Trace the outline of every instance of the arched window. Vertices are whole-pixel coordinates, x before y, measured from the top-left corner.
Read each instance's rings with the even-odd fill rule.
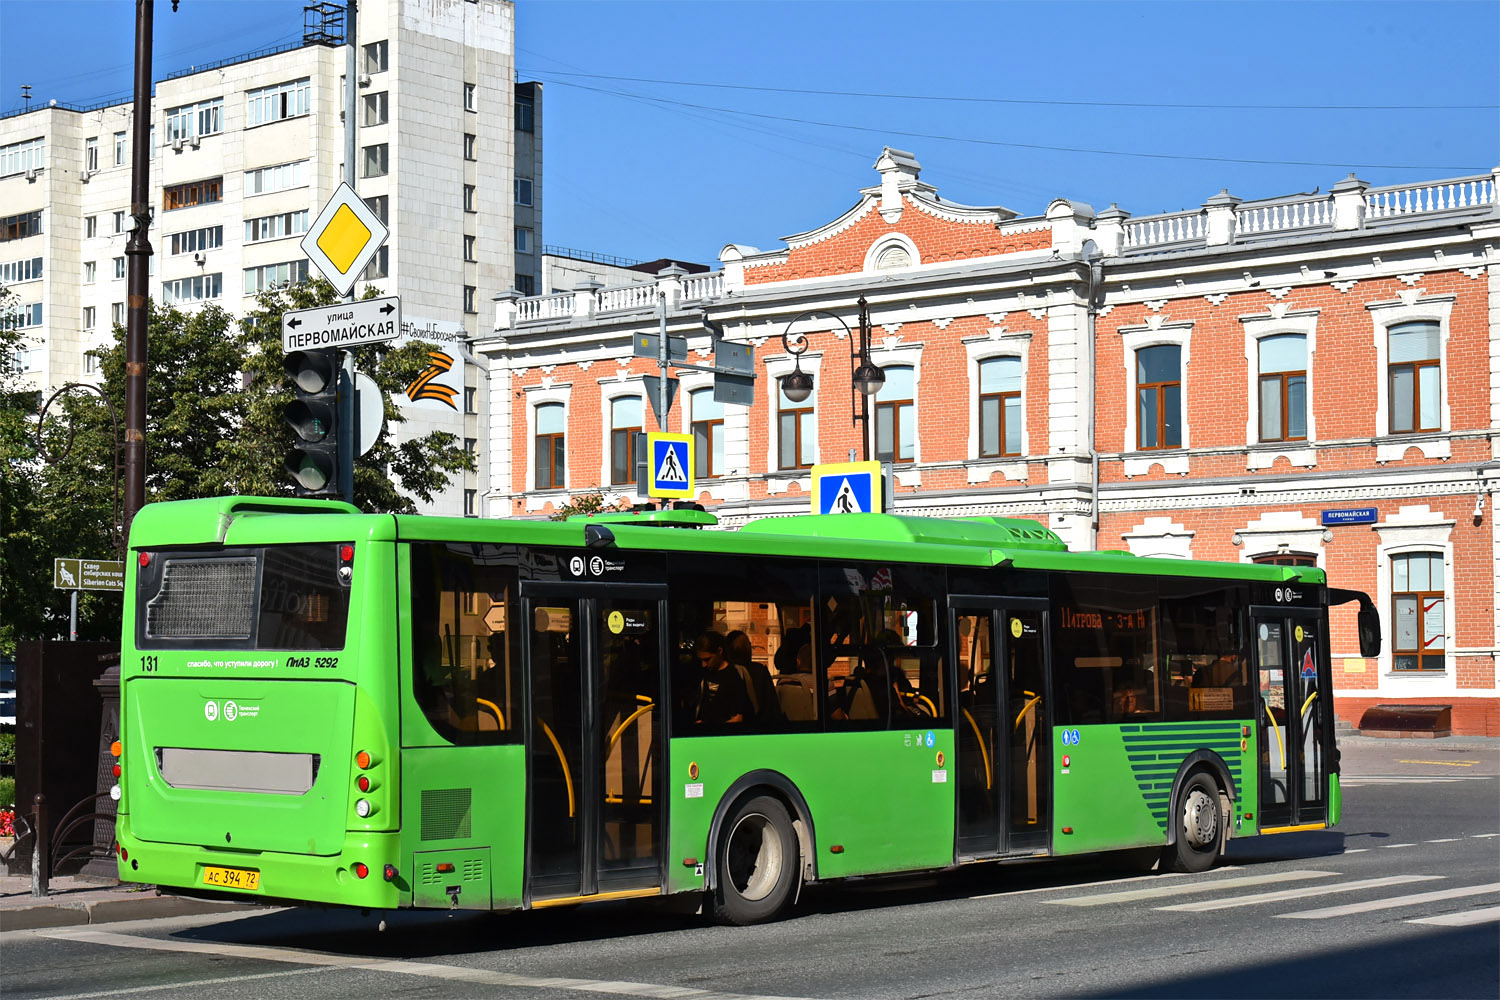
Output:
[[[563,404],[554,402],[537,405],[535,413],[536,427],[536,489],[559,489],[564,486],[565,464],[565,409]]]
[[[879,271],[901,269],[911,266],[912,258],[907,248],[899,243],[895,243],[882,248],[877,254],[873,269]]]
[[[1265,442],[1303,440],[1307,437],[1306,410],[1307,366],[1306,337],[1300,334],[1284,334],[1261,338],[1259,342],[1260,440]]]
[[[875,456],[879,461],[914,462],[916,424],[914,412],[915,381],[913,366],[892,365],[884,368],[885,381],[874,397]]]
[[[1022,379],[1020,357],[998,357],[979,361],[980,396],[979,401],[979,456],[984,457],[1015,456],[1022,454],[1021,433],[1021,397]]]
[[[815,412],[811,398],[799,404],[790,401],[783,390],[783,380],[778,380],[778,468],[783,470],[809,468],[816,463],[817,448]]]
[[[701,388],[690,393],[690,407],[691,429],[694,441],[694,476],[698,479],[712,478],[724,474],[724,404],[715,400],[712,388]]]
[[[611,458],[611,484],[628,484],[636,482],[636,466],[643,455],[642,432],[642,403],[639,396],[617,398],[611,402],[611,431],[610,436]]]
[[[1141,450],[1176,448],[1181,447],[1182,421],[1181,350],[1179,345],[1154,345],[1137,350],[1137,394],[1138,400],[1137,447]]]

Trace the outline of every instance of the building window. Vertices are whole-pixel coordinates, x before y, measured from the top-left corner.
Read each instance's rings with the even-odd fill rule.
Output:
[[[120,280],[125,279],[127,275],[126,259],[123,255],[113,258],[113,275],[116,280]]]
[[[201,275],[162,282],[162,300],[165,305],[175,305],[181,303],[189,303],[218,298],[222,290],[222,274]]]
[[[371,211],[389,228],[388,208],[389,196],[384,195],[364,197],[364,200]]]
[[[1440,325],[1432,322],[1410,322],[1392,326],[1389,331],[1389,365],[1390,433],[1402,433],[1440,430],[1441,424],[1441,402]]]
[[[464,489],[464,516],[471,517],[477,516],[476,512],[477,498],[477,490],[473,489]]]
[[[284,238],[305,234],[309,226],[309,210],[302,210],[278,214],[245,220],[245,243],[253,243]]]
[[[523,206],[533,206],[533,183],[531,179],[517,178],[515,182],[515,204]]]
[[[82,316],[81,329],[85,331],[91,331],[96,327],[97,313],[96,307],[88,306],[82,308]]]
[[[362,176],[367,178],[385,176],[388,172],[388,144],[383,143],[364,147],[362,163]]]
[[[246,128],[298,116],[308,114],[310,107],[310,78],[303,79],[247,92]]]
[[[778,469],[795,469],[810,468],[815,463],[817,451],[815,413],[810,399],[801,403],[794,403],[787,399],[782,388],[782,380],[778,380]]]
[[[45,141],[42,136],[32,139],[0,147],[0,176],[8,176],[18,174],[31,169],[38,169],[45,166]]]
[[[382,125],[388,122],[388,92],[382,92],[365,95],[363,99],[364,115],[363,124],[368,127]]]
[[[1445,635],[1444,561],[1441,554],[1418,553],[1392,556],[1393,628],[1393,669],[1397,671],[1440,671],[1444,669]]]
[[[636,467],[643,455],[642,436],[642,402],[640,397],[622,397],[611,401],[611,431],[610,438],[611,460],[611,483],[616,484],[628,484],[636,482]]]
[[[1019,357],[1000,357],[979,361],[980,396],[979,401],[979,456],[984,457],[1017,456],[1022,455],[1021,434],[1021,399],[1022,377],[1021,361]]]
[[[389,277],[389,243],[380,247],[372,257],[363,274],[363,279],[369,281]]]
[[[84,262],[83,269],[83,284],[92,284],[96,283],[97,277],[97,261]]]
[[[168,143],[200,136],[217,134],[223,131],[223,99],[223,97],[168,109],[165,114],[165,133]]]
[[[874,269],[878,271],[903,269],[911,266],[912,262],[911,254],[905,246],[898,243],[883,248],[878,254],[874,264]]]
[[[0,243],[42,234],[42,211],[34,211],[6,217],[0,219]]]
[[[101,369],[100,357],[95,351],[91,350],[83,353],[83,373],[87,375],[94,375],[99,373]]]
[[[126,225],[127,213],[124,209],[112,212],[113,228],[113,234],[120,234],[126,232]]]
[[[565,451],[565,423],[564,406],[560,403],[545,403],[536,407],[536,489],[561,489],[564,485]]]
[[[477,161],[477,136],[473,134],[464,134],[463,151],[463,156],[466,161]]]
[[[121,166],[126,163],[127,141],[127,133],[123,131],[114,133],[113,154],[113,166]]]
[[[515,130],[525,132],[534,132],[534,100],[530,97],[516,97],[515,102]]]
[[[216,177],[199,181],[165,187],[163,193],[163,209],[167,211],[222,201],[222,178]]]
[[[712,388],[695,389],[690,395],[691,432],[694,442],[694,478],[705,479],[724,475],[724,404],[715,400]]]
[[[171,234],[169,238],[170,254],[174,255],[199,252],[218,248],[223,245],[223,225],[217,225],[184,232]]]
[[[476,236],[464,234],[463,239],[463,259],[469,262],[473,262],[477,261],[477,252],[476,248],[477,240]]]
[[[113,326],[117,327],[124,326],[127,320],[126,306],[124,302],[117,302],[111,304],[111,321]]]
[[[244,187],[245,196],[264,194],[306,186],[308,182],[308,160],[292,162],[253,169],[245,172]]]
[[[530,254],[532,251],[532,229],[517,227],[515,230],[515,245],[516,253],[521,254]]]
[[[1137,447],[1141,450],[1181,447],[1181,347],[1176,345],[1157,345],[1138,349],[1137,354],[1137,394],[1138,400]]]
[[[464,412],[470,414],[477,413],[477,387],[465,387],[464,394]]]
[[[388,68],[388,40],[383,40],[362,45],[363,57],[362,72],[369,75],[385,72]]]
[[[477,212],[477,201],[476,186],[465,184],[463,187],[464,211],[470,213]]]
[[[97,137],[92,137],[85,140],[83,165],[83,169],[87,172],[91,173],[99,171],[99,146]]]
[[[85,217],[85,238],[93,238],[97,237],[98,231],[98,217],[93,215]]]
[[[286,287],[306,281],[308,276],[308,261],[304,259],[244,269],[244,295],[253,295],[276,288]]]
[[[43,322],[44,306],[39,302],[14,306],[8,313],[0,314],[0,327],[12,329],[23,329],[41,326]]]
[[[477,439],[465,437],[464,442],[464,449],[465,453],[471,456],[477,455]]]
[[[470,314],[477,313],[477,290],[476,286],[465,285],[463,291],[463,306],[464,312]]]
[[[463,94],[464,106],[467,111],[473,112],[477,112],[477,89],[476,84],[465,82],[463,85]]]
[[[25,282],[40,280],[43,276],[43,258],[38,256],[0,264],[0,287]]]
[[[515,287],[522,295],[529,296],[535,294],[535,283],[533,275],[527,274],[517,274]]]
[[[1284,334],[1265,337],[1259,341],[1260,440],[1265,442],[1303,440],[1307,438],[1306,417],[1306,337],[1300,334]]]
[[[876,458],[881,461],[910,462],[914,460],[916,424],[914,414],[915,381],[913,366],[894,365],[884,368],[885,381],[874,397],[874,430]]]

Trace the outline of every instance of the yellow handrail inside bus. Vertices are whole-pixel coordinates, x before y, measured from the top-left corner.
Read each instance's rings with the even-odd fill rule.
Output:
[[[1316,698],[1318,693],[1315,689],[1305,701],[1299,713],[1299,718],[1305,716],[1308,708]]]
[[[967,708],[962,708],[963,712],[975,734],[977,743],[981,753],[986,775],[986,789],[992,789],[992,777],[989,756],[977,723]]]
[[[915,698],[916,701],[924,702],[928,708],[928,713],[931,717],[936,718],[937,714],[934,702],[926,696],[918,694]]]
[[[1026,713],[1032,709],[1041,699],[1041,695],[1033,695],[1028,702],[1025,703],[1015,719],[1013,726],[1013,730],[1018,729]],[[1025,694],[1030,695],[1030,692],[1024,692]]]
[[[477,703],[488,708],[493,711],[497,718],[501,731],[506,728],[503,714],[498,705],[486,699],[480,698],[476,698]]]
[[[1286,756],[1284,744],[1281,736],[1279,728],[1271,711],[1269,704],[1263,696],[1262,701],[1265,708],[1270,727],[1275,735],[1280,754],[1281,766],[1283,770],[1286,768]]]
[[[573,818],[575,814],[575,795],[568,762],[559,742],[551,729],[543,720],[541,724],[545,734],[551,743],[559,759],[565,781],[569,805],[569,817]]]
[[[637,702],[649,705],[653,704],[653,700],[651,696],[647,695],[639,694],[636,697]]]
[[[609,737],[606,752],[612,751],[626,727],[630,725],[640,716],[654,708],[654,704],[648,702],[625,719],[620,724]]]

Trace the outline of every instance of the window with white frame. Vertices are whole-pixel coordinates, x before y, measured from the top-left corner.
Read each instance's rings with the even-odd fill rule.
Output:
[[[254,243],[302,235],[307,232],[309,225],[309,209],[264,216],[245,220],[244,243]]]
[[[477,112],[477,86],[473,83],[465,82],[463,85],[463,94],[464,106],[467,111],[473,112]]]
[[[1441,671],[1445,669],[1445,609],[1444,556],[1438,553],[1409,553],[1391,556],[1393,642],[1393,670],[1398,672]]]
[[[244,196],[264,194],[306,186],[308,182],[308,160],[297,161],[252,169],[245,172],[244,185]]]
[[[85,217],[85,238],[95,238],[98,234],[98,217],[93,215]]]
[[[15,305],[4,318],[7,326],[12,329],[24,329],[42,326],[44,313],[43,302]]]
[[[117,327],[125,325],[127,319],[126,304],[122,302],[111,303],[111,321],[113,326]]]
[[[168,142],[189,139],[195,136],[204,136],[217,134],[223,131],[223,97],[207,100],[168,109],[165,114],[165,137]]]
[[[472,235],[465,234],[463,237],[463,259],[468,262],[473,262],[477,261],[477,238]]]
[[[694,475],[698,480],[719,477],[725,473],[724,440],[725,404],[714,399],[713,388],[700,388],[689,393],[689,410],[694,452]]]
[[[127,153],[127,132],[121,131],[113,134],[113,166],[121,166],[126,163]]]
[[[127,275],[127,265],[125,256],[113,257],[113,275],[114,279],[119,280],[125,279]]]
[[[382,40],[362,45],[362,73],[372,75],[384,72],[388,69],[388,40]]]
[[[1307,350],[1306,337],[1300,334],[1280,334],[1261,338],[1258,343],[1259,365],[1260,441],[1265,442],[1298,441],[1307,439]]]
[[[162,302],[167,305],[204,301],[220,297],[222,290],[222,274],[200,275],[162,282]]]
[[[308,114],[310,107],[310,77],[253,90],[247,92],[246,128],[289,118]]]
[[[637,465],[643,455],[642,437],[643,421],[642,399],[638,396],[614,398],[610,404],[611,421],[610,442],[611,466],[611,484],[635,484]]]
[[[97,280],[97,262],[91,261],[83,263],[83,284],[94,284]]]
[[[800,403],[789,401],[784,390],[784,379],[777,379],[778,468],[783,470],[806,469],[816,464],[817,452],[817,433],[815,407],[811,398]]]
[[[90,331],[96,328],[97,312],[96,307],[92,306],[87,306],[82,308],[81,325],[81,329],[85,331]]]
[[[535,488],[539,490],[561,488],[565,485],[565,408],[562,403],[548,402],[535,407],[535,455],[536,467]]]
[[[0,176],[11,176],[32,169],[38,169],[45,166],[45,137],[37,137],[32,139],[0,146]]]
[[[1441,430],[1442,377],[1441,370],[1440,326],[1437,322],[1419,321],[1397,324],[1389,329],[1388,377],[1389,381],[1389,432],[1393,434]]]
[[[113,233],[118,234],[126,232],[127,211],[123,210],[117,210],[112,213]]]
[[[199,252],[223,247],[223,225],[216,225],[172,234],[169,238],[169,254],[176,255]]]
[[[87,375],[95,375],[100,373],[101,369],[101,361],[99,353],[93,350],[83,352],[83,372]]]
[[[253,295],[276,288],[285,287],[305,281],[308,275],[308,261],[304,259],[244,269],[244,295]]]
[[[388,151],[388,144],[382,143],[364,147],[362,151],[362,176],[368,178],[384,176],[388,173],[389,156]]]
[[[515,245],[516,253],[521,254],[528,254],[532,253],[532,230],[527,228],[517,227],[515,230]]]
[[[1003,356],[979,360],[979,457],[1018,456],[1022,454],[1021,432],[1022,366],[1020,357]]]
[[[1154,345],[1136,350],[1137,448],[1143,450],[1179,448],[1182,444],[1182,402],[1181,347],[1177,345]]]
[[[477,194],[475,185],[464,184],[463,189],[463,199],[464,211],[468,213],[473,213],[477,212]]]
[[[524,178],[516,178],[514,182],[515,186],[515,204],[523,206],[533,206],[533,180]]]
[[[463,139],[463,158],[467,161],[477,161],[477,135],[466,132]]]
[[[8,262],[0,263],[0,286],[5,286],[38,280],[43,277],[43,260],[42,256],[37,256]]]
[[[388,120],[389,93],[385,91],[369,94],[363,96],[363,106],[364,110],[363,125],[368,127],[386,124]]]
[[[873,398],[874,448],[876,458],[881,461],[900,463],[914,461],[916,428],[914,404],[915,398],[915,373],[912,365],[890,365],[883,368],[885,380]]]
[[[90,137],[85,140],[84,148],[83,169],[90,173],[97,172],[99,168],[99,145],[97,137]]]
[[[470,314],[477,313],[477,286],[465,285],[463,291],[463,304],[464,312]]]

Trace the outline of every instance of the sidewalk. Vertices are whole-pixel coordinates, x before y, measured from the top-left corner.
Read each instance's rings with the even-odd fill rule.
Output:
[[[46,897],[32,897],[30,877],[0,875],[0,932],[69,925],[80,925],[153,918],[249,910],[247,904],[228,904],[159,894],[156,887],[131,883],[111,883],[69,876],[51,879]]]

